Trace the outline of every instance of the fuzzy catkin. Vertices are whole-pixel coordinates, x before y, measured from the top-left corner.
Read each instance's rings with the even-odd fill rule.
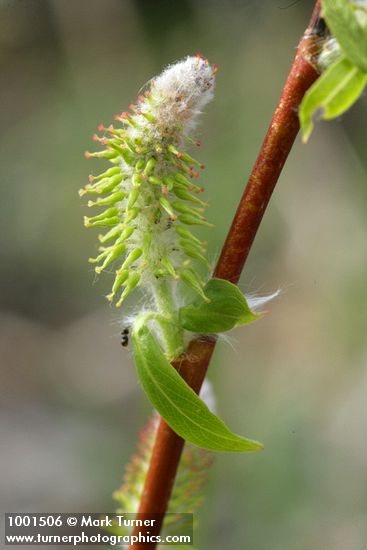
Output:
[[[185,521],[185,514],[194,514],[194,523],[196,523],[197,514],[204,499],[204,493],[209,470],[214,460],[213,454],[208,451],[186,443],[177,474],[177,478],[168,507],[168,515],[165,516],[163,536],[182,533],[183,525]],[[150,461],[159,420],[158,415],[154,413],[140,434],[137,451],[133,456],[125,469],[123,482],[120,488],[113,493],[114,500],[118,503],[117,514],[128,513],[135,514],[138,509]],[[119,531],[115,534],[128,534],[128,528],[126,533]]]
[[[193,182],[203,165],[184,150],[186,145],[199,144],[191,136],[201,111],[212,98],[217,67],[200,56],[187,58],[166,68],[160,76],[152,80],[148,89],[130,107],[130,111],[114,117],[121,124],[120,128],[99,126],[102,137],[95,134],[94,139],[106,147],[101,151],[85,153],[87,158],[95,157],[108,159],[114,166],[99,176],[90,176],[90,182],[79,194],[97,195],[96,200],[89,200],[88,206],[104,207],[103,212],[92,217],[85,217],[85,226],[90,227],[107,227],[108,231],[99,237],[100,244],[99,255],[89,261],[96,264],[95,271],[100,273],[116,261],[120,262],[111,291],[107,297],[111,302],[118,292],[123,289],[115,305],[120,306],[129,293],[139,285],[149,290],[149,286],[159,279],[180,279],[205,298],[203,291],[204,282],[196,268],[196,261],[211,269],[206,254],[205,243],[195,236],[192,226],[209,225],[203,214],[207,205],[198,195],[204,190]]]

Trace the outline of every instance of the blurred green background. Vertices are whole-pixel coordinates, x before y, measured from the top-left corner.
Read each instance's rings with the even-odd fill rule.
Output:
[[[312,1],[195,0],[0,0],[1,127],[0,148],[1,193],[1,311],[1,495],[3,511],[112,511],[111,493],[120,483],[124,465],[134,450],[137,430],[143,426],[150,409],[136,379],[130,351],[122,349],[118,340],[123,318],[103,297],[112,281],[108,275],[96,280],[87,261],[97,247],[95,231],[83,229],[82,218],[87,209],[76,193],[91,172],[100,172],[103,161],[85,161],[82,152],[92,146],[90,138],[100,121],[107,124],[135,98],[140,87],[170,62],[200,51],[219,66],[215,101],[207,109],[198,133],[203,142],[200,154],[207,167],[201,179],[211,203],[208,216],[217,226],[207,234],[212,259],[216,257],[276,104],[294,52],[312,9]],[[208,497],[200,515],[200,547],[259,550],[367,550],[367,339],[367,274],[366,97],[352,111],[336,122],[319,124],[308,146],[296,142],[259,232],[240,285],[244,292],[262,294],[282,288],[282,295],[270,305],[271,314],[257,324],[235,332],[218,346],[210,372],[220,413],[234,430],[264,441],[267,449],[256,455],[218,454],[210,475]]]

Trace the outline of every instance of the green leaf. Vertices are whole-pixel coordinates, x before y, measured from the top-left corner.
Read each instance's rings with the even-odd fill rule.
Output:
[[[231,432],[223,422],[209,410],[206,405],[186,383],[171,364],[167,360],[142,315],[142,318],[137,320],[132,335],[135,360],[138,375],[146,395],[153,405],[173,430],[183,438],[203,448],[210,450],[240,452],[260,450],[263,446],[261,443],[239,436]]]
[[[352,106],[357,100],[363,91],[367,83],[367,74],[363,73],[346,58],[341,58],[333,63],[321,76],[306,93],[300,107],[299,115],[303,137],[303,141],[307,142],[312,132],[314,125],[312,117],[318,110],[322,110],[321,118],[328,120],[335,118],[342,114]]]
[[[199,333],[218,333],[226,331],[238,326],[252,322],[258,319],[259,315],[252,312],[249,307],[243,295],[237,286],[225,280],[213,278],[209,281],[203,290],[205,295],[211,300],[207,302],[200,297],[196,298],[192,303],[180,309],[179,314],[180,321],[183,327],[187,330]]]
[[[339,43],[346,57],[363,72],[367,72],[367,25],[363,25],[362,20],[358,15],[358,12],[348,0],[322,0],[322,5],[323,15],[329,28]]]

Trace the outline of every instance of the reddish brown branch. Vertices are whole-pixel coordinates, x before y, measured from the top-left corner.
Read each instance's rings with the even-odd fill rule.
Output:
[[[240,202],[213,275],[237,283],[259,227],[265,210],[285,162],[299,130],[298,107],[305,93],[319,75],[312,61],[319,41],[318,36],[322,34],[323,26],[320,17],[320,2],[317,0],[309,25],[302,38],[282,93],[257,159]],[[161,418],[138,513],[165,513],[167,508],[184,442]],[[204,380],[215,345],[215,338],[201,338],[191,342],[184,358],[175,361],[174,365],[189,385],[198,393]],[[154,528],[149,527],[150,536],[159,534],[162,522],[157,522]],[[155,544],[130,546],[131,550],[155,548]],[[138,535],[139,529],[133,534]]]

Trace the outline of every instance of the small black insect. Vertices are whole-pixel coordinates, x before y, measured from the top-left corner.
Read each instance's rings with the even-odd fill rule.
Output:
[[[158,211],[156,214],[154,221],[155,224],[159,224],[161,220],[161,213]]]
[[[129,342],[129,336],[128,338],[129,333],[129,329],[130,328],[126,327],[122,330],[121,335],[121,344],[123,347],[127,347]]]

